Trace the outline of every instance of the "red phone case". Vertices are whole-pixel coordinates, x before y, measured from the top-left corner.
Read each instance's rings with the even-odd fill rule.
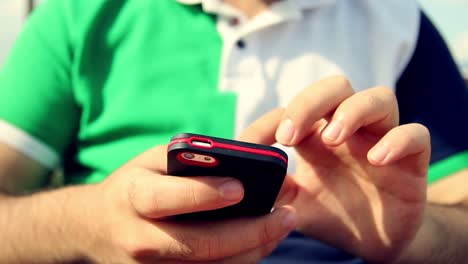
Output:
[[[194,134],[184,133],[173,137],[168,147],[168,174],[176,176],[210,176],[231,177],[240,180],[244,187],[244,198],[240,203],[227,207],[210,211],[198,212],[177,216],[176,219],[208,220],[247,216],[255,216],[267,214],[271,211],[287,172],[287,154],[281,150],[274,147]]]

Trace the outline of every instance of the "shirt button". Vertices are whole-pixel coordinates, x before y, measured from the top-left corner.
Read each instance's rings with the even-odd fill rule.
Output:
[[[241,39],[236,42],[236,46],[240,49],[244,49],[246,46],[246,44],[244,40]]]
[[[239,25],[240,22],[238,18],[236,17],[234,17],[229,20],[229,24],[234,27]]]

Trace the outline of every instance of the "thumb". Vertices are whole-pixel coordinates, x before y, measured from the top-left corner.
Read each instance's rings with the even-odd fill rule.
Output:
[[[248,127],[242,132],[238,140],[248,142],[266,145],[271,145],[276,143],[275,133],[280,123],[284,110],[283,108],[277,108],[262,116],[256,120]]]

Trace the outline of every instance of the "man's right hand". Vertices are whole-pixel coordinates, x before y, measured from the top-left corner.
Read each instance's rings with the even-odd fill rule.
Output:
[[[172,263],[213,261],[217,263],[254,263],[271,252],[279,241],[295,228],[295,213],[291,207],[279,208],[272,213],[263,217],[212,222],[184,222],[170,221],[169,217],[180,214],[220,208],[241,202],[243,195],[243,188],[240,182],[234,179],[219,177],[178,177],[166,175],[166,146],[152,149],[142,154],[123,166],[94,188],[95,197],[82,198],[97,202],[91,207],[90,223],[101,223],[98,229],[103,236],[99,238],[109,242],[112,246],[133,260],[140,262],[154,261]]]
[[[0,253],[0,263],[156,263],[255,263],[272,251],[276,246],[296,225],[296,215],[294,209],[287,207],[278,208],[272,213],[261,217],[237,219],[213,222],[180,222],[170,220],[170,216],[198,211],[215,209],[228,206],[240,202],[243,196],[242,184],[234,179],[218,177],[178,177],[166,175],[166,146],[151,149],[125,164],[101,183],[92,185],[68,187],[57,190],[16,197],[0,194],[0,231],[3,249]],[[5,174],[0,178],[13,180]],[[15,159],[9,160],[22,160],[19,154]],[[15,172],[7,166],[9,172]]]

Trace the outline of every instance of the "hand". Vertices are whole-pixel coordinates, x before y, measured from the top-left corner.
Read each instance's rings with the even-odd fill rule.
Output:
[[[396,258],[414,237],[422,221],[426,200],[426,178],[430,154],[430,137],[427,129],[421,125],[413,124],[398,126],[399,116],[396,99],[392,91],[386,88],[378,87],[355,94],[348,81],[340,77],[333,77],[316,83],[293,99],[286,109],[278,109],[267,114],[251,125],[240,139],[265,144],[271,144],[277,141],[285,145],[293,146],[297,152],[297,170],[293,176],[288,176],[278,200],[278,205],[289,204],[296,208],[299,217],[298,229],[305,234],[331,244],[370,261],[385,262]]]
[[[211,261],[215,263],[254,263],[271,252],[279,241],[295,228],[296,219],[294,209],[286,207],[280,208],[267,216],[212,222],[181,222],[171,221],[168,217],[179,214],[220,208],[240,202],[243,196],[242,184],[234,179],[217,177],[184,177],[166,176],[166,147],[158,147],[148,151],[126,164],[111,175],[102,183],[95,187],[93,200],[97,203],[90,208],[91,222],[95,222],[96,232],[101,234],[101,240],[98,244],[107,245],[110,240],[112,257],[101,262],[158,263],[191,263]]]

